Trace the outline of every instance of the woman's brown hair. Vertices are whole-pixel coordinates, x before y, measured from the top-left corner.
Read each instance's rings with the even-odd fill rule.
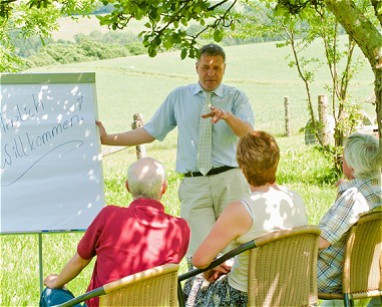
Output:
[[[237,161],[245,176],[250,185],[255,186],[261,186],[267,184],[273,184],[276,180],[276,173],[280,156],[279,147],[274,137],[265,131],[253,131],[240,138],[237,150]]]

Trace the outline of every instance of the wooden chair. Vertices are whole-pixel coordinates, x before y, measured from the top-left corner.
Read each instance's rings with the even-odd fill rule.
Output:
[[[180,282],[200,273],[208,270],[241,253],[249,250],[249,259],[248,306],[302,306],[315,305],[318,303],[317,290],[317,266],[318,240],[321,230],[316,226],[304,226],[295,228],[288,230],[282,230],[270,233],[250,241],[227,253],[213,262],[206,269],[196,269],[179,276],[178,281],[179,300],[180,306],[184,306],[184,297],[181,289]]]
[[[174,306],[178,306],[177,289],[177,281],[179,264],[165,264],[167,265],[158,266],[151,269],[128,276],[116,281],[112,282],[74,298],[62,304],[53,307],[67,307],[72,306],[94,297],[99,297],[99,306]]]
[[[382,210],[377,210],[364,215],[359,219],[358,223],[352,226],[348,233],[343,265],[342,286],[342,293],[318,293],[319,299],[326,300],[333,300],[335,299],[344,300],[345,306],[353,306],[354,302],[353,300],[374,297],[382,296]]]

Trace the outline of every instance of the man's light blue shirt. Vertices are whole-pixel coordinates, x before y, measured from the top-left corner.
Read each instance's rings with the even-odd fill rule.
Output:
[[[178,126],[177,154],[176,169],[178,173],[197,172],[196,163],[199,121],[201,120],[201,114],[205,101],[205,96],[204,91],[199,84],[190,84],[190,85],[179,87],[170,93],[148,123],[143,128],[154,138],[162,141],[171,130]],[[236,167],[238,165],[236,159],[236,149],[238,138],[224,120],[221,120],[213,125],[212,136],[212,153],[213,167],[228,166]],[[253,127],[254,125],[254,113],[246,95],[241,91],[233,87],[220,84],[218,88],[214,90],[211,99],[212,105],[229,112],[248,123]]]

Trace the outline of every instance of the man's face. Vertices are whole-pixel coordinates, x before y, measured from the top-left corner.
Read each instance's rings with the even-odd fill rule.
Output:
[[[199,82],[202,88],[208,91],[213,91],[219,86],[222,81],[226,66],[224,62],[223,57],[219,55],[217,56],[202,55],[199,60],[196,64],[196,70],[198,74],[199,78]]]

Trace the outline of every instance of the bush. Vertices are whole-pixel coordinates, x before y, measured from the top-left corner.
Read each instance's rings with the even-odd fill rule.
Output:
[[[145,54],[146,52],[146,48],[140,43],[129,43],[131,44],[127,44],[126,47],[131,55],[136,55]]]
[[[306,184],[312,184],[320,186],[332,185],[334,186],[335,182],[339,179],[333,165],[333,155],[327,152],[325,152],[318,146],[304,146],[304,150],[298,149],[288,149],[281,153],[280,165],[277,180],[282,184],[286,182],[293,183],[299,183],[303,182]]]
[[[140,43],[141,41],[137,36],[130,32],[122,32],[111,31],[107,32],[102,36],[101,41],[104,43],[110,43],[114,44],[123,45],[134,43]]]
[[[36,55],[29,57],[25,60],[25,67],[28,68],[38,67],[42,66],[53,65],[57,63],[55,59],[50,56],[46,51],[41,51],[43,52],[39,52],[38,55]]]
[[[29,56],[25,60],[25,67],[28,68],[58,64],[64,64],[97,60],[125,57],[131,55],[146,54],[146,50],[140,42],[137,37],[133,37],[131,33],[123,33],[109,32],[104,35],[98,31],[94,31],[88,36],[80,34],[74,36],[75,42],[72,42],[60,40],[40,48],[37,53],[33,47],[29,52]]]

